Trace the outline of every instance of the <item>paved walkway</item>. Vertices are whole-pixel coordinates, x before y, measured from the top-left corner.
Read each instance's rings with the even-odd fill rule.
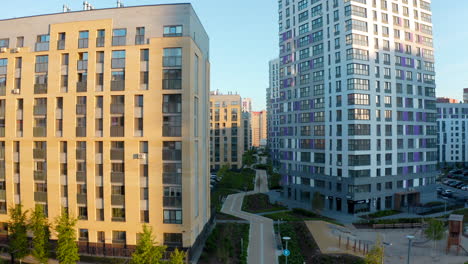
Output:
[[[242,203],[245,195],[247,195],[264,192],[268,192],[268,183],[266,171],[262,170],[256,170],[255,187],[254,191],[229,195],[226,200],[221,210],[222,213],[229,214],[249,221],[250,223],[249,243],[248,250],[248,264],[273,264],[278,263],[275,236],[273,226],[273,222],[271,219],[242,211]]]

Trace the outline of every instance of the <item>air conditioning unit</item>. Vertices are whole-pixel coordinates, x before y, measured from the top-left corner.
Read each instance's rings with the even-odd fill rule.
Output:
[[[0,53],[4,53],[7,52],[7,48],[3,47],[1,48],[0,49]]]
[[[21,48],[17,47],[19,48],[15,48],[11,51],[14,53],[17,53],[21,51]]]
[[[20,94],[20,89],[12,89],[11,92],[13,94]]]

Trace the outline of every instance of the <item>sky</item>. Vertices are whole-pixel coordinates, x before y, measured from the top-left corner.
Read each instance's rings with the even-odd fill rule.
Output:
[[[278,56],[277,0],[125,0],[121,1],[128,6],[150,4],[179,3],[192,3],[210,38],[211,86],[212,91],[218,89],[222,92],[236,92],[243,97],[249,97],[253,99],[253,110],[260,110],[265,108],[266,89],[268,85],[268,61]],[[468,1],[456,0],[433,0],[432,4],[436,61],[436,72],[437,96],[443,96],[462,100],[463,87],[468,87],[468,24],[465,16],[468,12]],[[79,0],[17,0],[15,1],[2,1],[2,8],[0,12],[0,19],[40,14],[62,12],[62,4],[68,4],[72,10],[81,10],[83,1]],[[115,7],[116,0],[88,0],[96,8]]]

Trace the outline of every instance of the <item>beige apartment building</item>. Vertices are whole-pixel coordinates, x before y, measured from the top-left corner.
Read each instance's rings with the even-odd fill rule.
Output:
[[[242,156],[244,152],[244,135],[242,111],[242,99],[240,95],[234,94],[221,94],[218,92],[211,92],[210,99],[210,134],[211,138],[210,143],[211,170],[217,170],[223,166],[226,165],[234,169],[240,168],[242,165]]]
[[[261,111],[253,111],[251,114],[251,119],[252,141],[252,146],[255,147],[265,147],[267,142],[267,113],[266,109]]]
[[[170,247],[192,248],[210,218],[209,184],[208,135],[208,110],[210,67],[208,55],[209,41],[207,34],[190,4],[172,4],[79,11],[0,20],[0,222],[8,222],[7,207],[21,203],[25,209],[32,209],[37,205],[42,206],[51,221],[59,215],[63,207],[73,216],[78,218],[77,233],[82,246],[79,250],[94,254],[129,255],[143,224],[153,227],[157,241]],[[105,250],[105,248],[123,248],[124,250]]]

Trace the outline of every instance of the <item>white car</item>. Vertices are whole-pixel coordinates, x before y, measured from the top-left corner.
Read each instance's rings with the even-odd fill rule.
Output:
[[[463,186],[461,189],[461,190],[466,191],[468,191],[468,184],[467,186]]]

